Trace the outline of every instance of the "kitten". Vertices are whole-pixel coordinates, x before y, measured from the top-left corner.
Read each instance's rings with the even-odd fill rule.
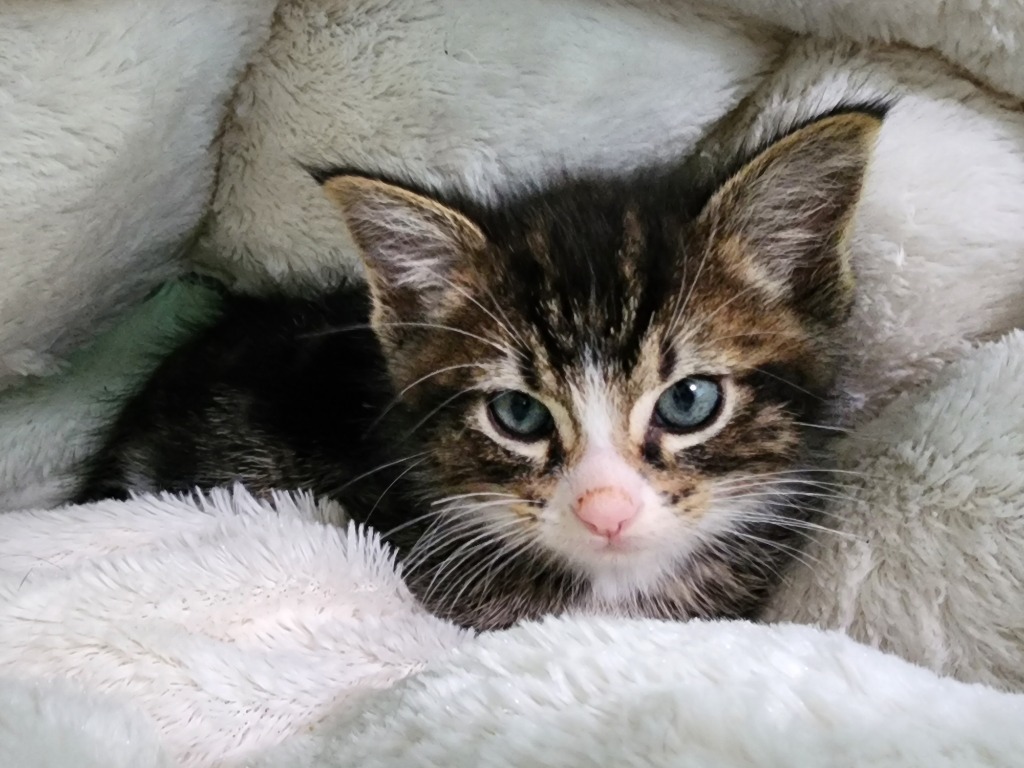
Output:
[[[438,200],[380,180],[344,173],[323,181],[364,257],[369,287],[349,286],[319,298],[229,298],[220,320],[170,356],[126,407],[94,465],[81,500],[152,490],[183,491],[241,481],[257,495],[278,488],[308,488],[341,501],[354,518],[378,528],[398,550],[410,588],[434,613],[480,629],[503,628],[520,619],[577,610],[672,618],[753,616],[830,494],[824,439],[836,411],[837,331],[852,308],[853,281],[844,243],[882,115],[857,110],[825,116],[786,135],[743,164],[715,188],[701,191],[683,170],[643,172],[629,178],[572,178],[494,205]]]

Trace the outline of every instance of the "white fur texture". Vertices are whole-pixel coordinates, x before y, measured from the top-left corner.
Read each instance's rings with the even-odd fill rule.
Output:
[[[1020,3],[1015,0],[939,0],[933,2],[892,2],[888,0],[772,0],[714,0],[717,8],[731,10],[752,22],[778,27],[803,35],[835,40],[848,39],[863,43],[900,43],[935,52],[988,85],[1008,93],[1024,94],[1024,22]]]
[[[177,765],[203,766],[266,748],[312,725],[337,706],[356,703],[367,691],[389,685],[460,641],[464,634],[417,609],[386,555],[367,535],[343,527],[339,508],[302,497],[278,497],[275,512],[243,493],[222,492],[198,503],[154,499],[0,516],[0,675],[33,683],[62,678],[92,694],[105,693],[135,703],[156,727],[162,744]],[[15,765],[6,758],[19,743],[16,731],[0,742],[0,765]]]
[[[247,60],[268,32],[273,0],[223,0],[214,4],[198,0],[66,0],[62,2],[7,0],[0,5],[0,268],[0,389],[24,377],[55,372],[64,356],[94,335],[96,330],[180,270],[180,252],[207,210],[215,176],[213,143],[230,94]]]
[[[468,642],[444,660],[367,702],[363,711],[341,724],[319,750],[316,760],[300,759],[283,765],[331,768],[383,768],[460,766],[582,768],[611,765],[641,768],[790,768],[796,766],[841,766],[946,768],[1016,765],[1024,742],[1019,723],[1024,711],[1024,697],[957,683],[855,643],[844,636],[794,625],[760,626],[741,622],[684,624],[597,620],[550,620]],[[282,765],[272,753],[263,766]]]
[[[12,768],[162,768],[175,768],[176,764],[162,746],[152,722],[134,705],[123,697],[90,691],[62,680],[30,680],[0,676],[0,761]]]
[[[833,626],[939,671],[1019,691],[1023,666],[1021,601],[1021,336],[972,351],[969,342],[1019,324],[1021,108],[936,65],[926,51],[856,53],[811,42],[794,45],[777,61],[778,45],[700,20],[681,2],[504,3],[391,0],[290,0],[280,6],[274,35],[241,85],[221,151],[224,172],[217,190],[207,263],[247,288],[301,275],[337,276],[352,265],[335,217],[295,163],[354,163],[440,182],[449,173],[480,194],[520,173],[591,161],[610,165],[682,147],[749,93],[764,120],[788,119],[849,93],[899,93],[858,226],[857,253],[883,255],[862,265],[878,325],[865,327],[862,390],[866,397],[917,381],[922,387],[858,428],[845,445],[853,501],[837,513],[840,530],[811,549],[812,567],[793,576],[771,615]],[[794,765],[827,764],[931,766],[1020,764],[1021,699],[983,686],[963,686],[813,628],[565,620],[474,640],[417,611],[369,538],[317,524],[310,502],[279,500],[280,517],[239,496],[217,495],[199,506],[156,500],[0,516],[0,766],[274,765]],[[13,1],[0,8],[0,260],[6,280],[0,300],[0,374],[45,371],[92,330],[87,326],[173,272],[174,252],[202,215],[213,175],[216,114],[270,12],[270,2]],[[979,80],[1024,97],[1024,12],[1018,2],[724,1],[715,4],[794,31],[932,46]],[[79,392],[73,377],[5,400],[0,415],[0,488],[9,504],[52,504],[65,489],[75,457],[99,422],[103,368]],[[929,389],[926,380],[958,356],[966,357]]]
[[[526,765],[745,766],[842,765],[919,767],[1012,765],[1024,748],[1024,696],[952,681],[834,633],[794,625],[758,626],[740,622],[683,624],[570,617],[474,638],[417,608],[375,539],[340,523],[341,509],[300,496],[279,495],[271,506],[238,492],[217,491],[195,502],[154,498],[0,516],[0,728],[0,765],[258,766],[279,768],[485,765],[506,768]],[[999,573],[1016,554],[1005,548],[980,572],[943,573],[949,591]],[[875,528],[899,534],[899,510],[875,508]],[[998,347],[1020,349],[1023,337],[981,352],[974,364],[999,358]],[[949,386],[934,391],[932,409],[948,406]],[[1000,626],[976,625],[977,632],[999,634]],[[912,634],[923,647],[932,637]],[[908,552],[887,551],[893,561]]]
[[[213,202],[210,232],[200,257],[203,265],[239,288],[255,291],[280,284],[338,278],[358,271],[358,260],[338,215],[302,166],[344,166],[387,173],[441,188],[458,188],[480,197],[559,167],[630,168],[647,158],[677,156],[692,146],[703,130],[747,93],[777,46],[701,16],[686,4],[647,0],[604,0],[554,3],[540,0],[284,0],[271,39],[241,84],[221,148],[221,180]]]
[[[857,639],[959,679],[1024,691],[1024,387],[1024,332],[1018,330],[998,343],[986,345],[943,372],[927,395],[905,394],[842,442],[841,457],[848,500],[833,510],[839,533],[817,538],[805,555],[806,566],[797,570],[768,616],[840,629]]]

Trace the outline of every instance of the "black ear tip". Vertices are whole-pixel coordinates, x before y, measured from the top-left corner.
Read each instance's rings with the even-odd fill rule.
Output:
[[[297,166],[314,180],[317,184],[322,185],[330,176],[328,170],[309,164],[299,161],[294,161]]]
[[[360,171],[355,169],[342,166],[319,166],[298,162],[299,167],[311,177],[317,184],[322,186],[333,178],[340,176],[357,176],[365,178],[374,178],[364,171]]]
[[[802,123],[799,127],[833,117],[846,116],[861,116],[870,118],[880,123],[884,121],[893,107],[895,101],[894,97],[878,97],[861,101],[843,103],[828,111],[818,114]]]
[[[310,166],[303,166],[303,168],[312,178],[316,183],[322,186],[325,183],[336,174],[329,169],[312,167]]]
[[[841,104],[830,110],[816,114],[791,126],[777,138],[764,143],[760,151],[770,148],[774,143],[818,126],[842,124],[850,128],[855,128],[854,133],[860,134],[876,132],[882,125],[893,105],[893,100],[880,98],[861,102],[853,102]]]
[[[889,97],[880,97],[866,103],[861,107],[861,111],[871,115],[879,121],[884,121],[892,110],[896,100],[894,96]]]

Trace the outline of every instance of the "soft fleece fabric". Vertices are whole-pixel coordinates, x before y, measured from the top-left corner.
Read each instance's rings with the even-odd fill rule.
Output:
[[[67,497],[80,458],[182,314],[204,313],[210,298],[190,289],[166,293],[140,308],[138,299],[188,263],[216,273],[247,291],[341,277],[356,269],[350,245],[300,164],[362,165],[491,195],[524,173],[588,165],[611,167],[681,154],[742,101],[745,106],[716,128],[708,151],[754,142],[763,131],[851,96],[894,99],[855,228],[861,287],[855,389],[863,396],[864,417],[844,445],[850,499],[836,513],[838,531],[814,544],[769,616],[831,627],[930,668],[926,671],[819,628],[733,624],[659,625],[573,617],[474,639],[417,612],[372,537],[315,523],[339,512],[304,499],[279,499],[277,513],[225,492],[198,503],[158,499],[0,516],[0,765],[588,765],[609,754],[624,765],[1020,765],[1020,698],[1024,618],[1020,609],[1022,346],[1024,259],[1024,13],[1018,3],[876,3],[728,0],[712,8],[662,0],[498,4],[496,0],[300,0],[218,3],[214,20],[205,4],[75,0],[57,5],[15,0],[0,11],[0,127],[8,127],[0,184],[0,377],[0,508],[51,507]],[[61,361],[127,306],[138,313],[63,374]],[[835,36],[886,45],[859,52]],[[198,248],[188,248],[204,215],[208,226]]]
[[[921,664],[920,668],[833,631],[789,624],[703,623],[678,624],[570,617],[474,638],[418,609],[375,538],[343,524],[343,511],[334,505],[282,494],[270,508],[236,489],[193,501],[154,498],[0,516],[0,677],[0,764],[77,767],[89,755],[104,755],[110,765],[395,766],[589,766],[603,758],[634,766],[889,765],[893,766],[1020,765],[1024,748],[1024,696],[998,690],[1024,690],[1024,615],[1018,597],[1024,574],[1021,511],[1024,506],[1024,396],[1019,387],[1024,357],[1024,332],[976,350],[931,390],[898,401],[843,442],[850,496],[835,507],[836,530],[809,550],[807,568],[794,571],[767,619],[823,624]],[[937,673],[990,684],[965,685]]]

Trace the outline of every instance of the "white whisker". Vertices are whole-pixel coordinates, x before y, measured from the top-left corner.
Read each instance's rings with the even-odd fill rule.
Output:
[[[770,498],[780,500],[788,500],[792,498],[816,498],[842,500],[855,503],[861,500],[855,497],[836,493],[822,493],[787,489],[776,491],[770,490],[726,496],[731,501],[741,501],[762,498]]]
[[[311,338],[355,330],[361,330],[381,328],[419,328],[446,331],[474,339],[510,356],[517,356],[516,351],[496,341],[463,329],[438,323],[403,321],[381,322],[377,327],[370,323],[358,324],[304,334],[304,337]]]
[[[488,497],[499,496],[512,499],[517,498],[514,494],[499,492],[491,492],[473,492],[453,495],[440,498],[430,502],[431,506],[435,506],[463,499],[474,497]]]
[[[427,458],[420,458],[412,463],[406,468],[393,480],[388,485],[379,496],[366,515],[362,522],[367,525],[372,514],[377,508],[388,492],[410,472],[418,466],[425,462]]]
[[[487,369],[482,363],[469,363],[447,366],[433,371],[421,377],[404,388],[387,404],[367,428],[367,433],[375,429],[384,418],[400,403],[402,399],[410,390],[434,377],[450,371],[469,368],[476,368]]]
[[[339,493],[359,481],[376,473],[405,462],[423,457],[427,455],[428,451],[421,451],[393,461],[383,464],[347,480],[344,484],[334,489],[335,494]]]
[[[472,388],[467,388],[456,393],[443,401],[442,403],[432,410],[412,427],[404,433],[403,438],[409,438],[427,423],[432,418],[449,405],[459,398],[465,396],[473,391]]]
[[[459,285],[447,278],[442,277],[445,283],[451,288],[470,301],[493,320],[498,326],[501,331],[507,336],[509,341],[518,343],[527,346],[522,338],[507,324],[499,319],[480,302]],[[523,357],[523,352],[513,349],[517,357]]]

